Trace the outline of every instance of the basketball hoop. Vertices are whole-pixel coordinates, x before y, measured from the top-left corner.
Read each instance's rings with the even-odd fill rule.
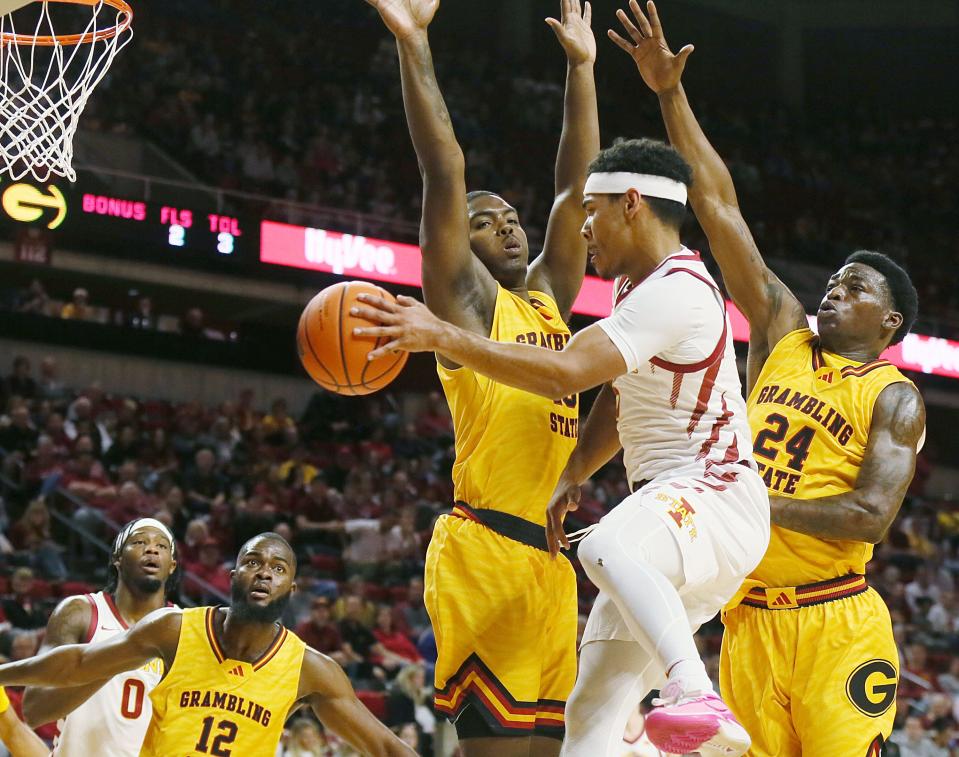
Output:
[[[0,172],[8,173],[15,180],[29,174],[39,181],[45,181],[54,173],[75,182],[76,174],[72,166],[73,144],[79,118],[93,90],[106,74],[116,55],[132,38],[132,9],[126,0],[0,0],[0,161]],[[50,6],[82,6],[90,8],[90,17],[81,28],[57,34]],[[29,15],[27,6],[41,6],[37,18],[25,28]],[[24,7],[17,15],[18,31],[14,22],[14,11]],[[62,28],[64,19],[55,21]]]

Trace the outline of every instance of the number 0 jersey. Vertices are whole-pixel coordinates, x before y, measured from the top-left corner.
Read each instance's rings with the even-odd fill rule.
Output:
[[[149,757],[199,757],[206,754],[221,757],[252,757],[256,755],[273,755],[276,751],[288,712],[296,700],[305,645],[296,635],[281,627],[270,647],[253,663],[229,659],[224,655],[214,631],[215,606],[182,610],[182,623],[176,656],[168,674],[152,691],[153,715],[140,754]]]
[[[59,735],[55,738],[54,757],[127,757],[138,754],[152,714],[152,704],[148,695],[161,679],[164,669],[162,660],[154,659],[142,668],[115,676],[64,719],[58,721]],[[91,606],[91,618],[85,639],[87,643],[100,643],[125,632],[128,627],[118,612],[111,595],[104,592],[84,596]]]
[[[748,398],[748,414],[754,438],[754,455],[770,495],[806,500],[834,495],[853,490],[866,451],[875,402],[883,390],[891,384],[909,381],[890,362],[881,359],[861,364],[822,350],[817,336],[810,329],[799,329],[784,336],[771,352]],[[863,574],[873,551],[873,544],[847,540],[827,540],[773,526],[769,548],[763,560],[747,581],[748,586],[761,585],[769,587],[796,586],[854,573]]]

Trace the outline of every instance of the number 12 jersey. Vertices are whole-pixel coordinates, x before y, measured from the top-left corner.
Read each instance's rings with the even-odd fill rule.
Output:
[[[216,637],[214,621],[218,608],[201,607],[184,610],[176,656],[168,674],[152,691],[153,715],[140,754],[149,757],[201,757],[251,757],[255,755],[273,755],[277,748],[288,712],[296,700],[305,645],[297,636],[281,626],[270,647],[253,663],[227,658]]]

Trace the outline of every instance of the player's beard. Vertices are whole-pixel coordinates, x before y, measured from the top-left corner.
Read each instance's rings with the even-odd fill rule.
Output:
[[[287,607],[292,597],[292,592],[288,592],[265,605],[261,606],[251,603],[246,591],[234,581],[231,587],[231,613],[237,620],[250,622],[271,623],[278,621]]]
[[[133,589],[137,594],[144,595],[155,594],[163,588],[165,582],[158,578],[152,576],[142,575],[132,577],[125,574],[122,570],[119,577],[125,585]]]

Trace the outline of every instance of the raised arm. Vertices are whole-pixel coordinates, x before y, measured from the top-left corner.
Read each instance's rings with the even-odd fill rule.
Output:
[[[180,612],[172,610],[162,610],[152,613],[124,633],[98,644],[73,644],[61,646],[29,659],[0,665],[0,685],[51,686],[71,687],[90,684],[139,667],[158,657],[162,658],[168,668],[172,664],[179,638],[181,619]]]
[[[23,716],[28,725],[34,728],[66,716],[99,690],[108,679],[102,679],[92,683],[76,687],[29,687],[25,690],[23,700]],[[63,645],[84,643],[91,619],[91,604],[83,596],[73,596],[63,600],[50,616],[40,654]]]
[[[917,452],[925,430],[925,409],[918,391],[912,384],[903,382],[887,386],[876,401],[865,456],[854,488],[850,492],[809,500],[798,500],[775,496],[770,497],[772,523],[784,528],[826,539],[842,539],[876,543],[882,540],[896,516],[914,473]]]
[[[807,325],[804,308],[793,294],[765,264],[742,216],[731,176],[725,164],[707,139],[692,111],[681,83],[681,76],[693,46],[688,44],[675,55],[668,48],[654,2],[647,2],[649,18],[645,16],[636,0],[629,0],[635,23],[621,9],[617,15],[631,41],[610,30],[609,37],[633,58],[645,83],[658,97],[670,142],[692,166],[694,179],[688,195],[697,218],[708,238],[711,250],[722,271],[723,279],[731,297],[750,322],[751,334],[748,384],[750,388],[770,351],[785,334]]]
[[[328,657],[308,648],[303,660],[299,692],[299,697],[308,701],[314,712],[324,725],[345,740],[360,753],[372,757],[409,757],[416,753],[400,740],[359,701],[348,679],[338,664]]]
[[[567,318],[582,284],[586,265],[586,244],[580,232],[585,216],[582,206],[583,189],[588,163],[599,152],[599,128],[594,70],[596,43],[591,28],[591,7],[589,1],[581,11],[579,0],[561,0],[561,19],[546,19],[567,55],[567,75],[564,105],[564,122],[557,155],[554,180],[554,200],[547,226],[543,251],[530,267],[527,282],[529,288],[552,294],[563,316]]]
[[[563,528],[566,513],[578,509],[580,496],[580,485],[616,455],[621,448],[617,425],[617,399],[611,383],[607,383],[601,389],[580,432],[576,447],[570,456],[547,506],[546,537],[550,552],[554,558],[562,547],[568,549],[570,545]]]
[[[496,294],[496,282],[470,250],[465,177],[465,158],[455,136],[450,117],[436,79],[427,31],[440,0],[366,0],[375,7],[397,40],[404,105],[409,129],[423,179],[423,201],[420,241],[423,257],[423,291],[429,307],[445,319],[471,330],[488,333]]]

